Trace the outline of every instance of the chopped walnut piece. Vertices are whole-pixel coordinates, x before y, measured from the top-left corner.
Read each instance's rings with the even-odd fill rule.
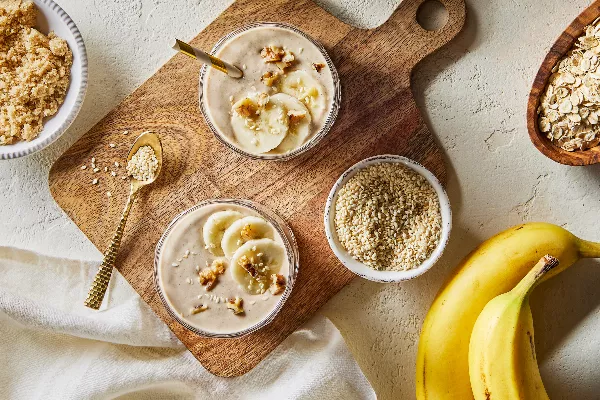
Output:
[[[265,60],[265,62],[276,62],[281,61],[285,54],[285,52],[283,48],[271,45],[264,48],[262,50],[260,54]]]
[[[243,241],[247,241],[261,237],[260,236],[260,232],[259,232],[255,229],[253,229],[251,224],[246,224],[242,229],[240,232],[240,236]]]
[[[206,286],[206,290],[210,292],[218,282],[218,276],[223,274],[225,270],[225,262],[220,259],[216,259],[212,262],[211,266],[204,269],[199,273],[199,280],[200,284]]]
[[[234,314],[238,315],[244,313],[243,305],[243,301],[244,300],[239,297],[234,298],[236,299],[229,299],[226,305],[227,308],[232,310]]]
[[[275,63],[282,71],[291,66],[295,60],[295,56],[292,52],[288,50],[284,50],[283,48],[271,45],[266,47],[261,50],[261,55],[266,63]]]
[[[261,79],[262,83],[269,87],[272,87],[275,83],[279,77],[279,74],[276,72],[267,71],[262,75]]]
[[[201,306],[197,306],[190,311],[191,314],[193,315],[206,311],[208,308],[208,306],[204,305],[199,305]]]
[[[258,106],[255,102],[248,98],[241,102],[239,106],[235,109],[236,113],[243,117],[253,117],[255,116],[258,109],[259,104]]]
[[[286,286],[286,281],[284,276],[280,274],[272,274],[271,277],[271,284],[268,290],[272,293],[271,294],[275,295],[279,294],[283,292]]]
[[[289,51],[286,50],[284,55],[281,60],[282,61],[275,62],[278,68],[279,68],[283,71],[294,63],[295,59],[295,57],[293,53]]]
[[[259,274],[253,263],[248,257],[244,255],[244,256],[240,257],[239,262],[238,260],[238,265],[246,271],[254,278],[257,279]]]
[[[286,49],[283,58],[280,60],[285,63],[290,63],[294,61],[295,59],[295,57],[293,53],[287,50]]]
[[[291,123],[296,123],[300,121],[306,117],[306,113],[305,111],[297,110],[289,110],[287,114]]]
[[[325,64],[323,63],[313,63],[312,65],[313,69],[315,69],[319,74],[321,71],[325,66]]]

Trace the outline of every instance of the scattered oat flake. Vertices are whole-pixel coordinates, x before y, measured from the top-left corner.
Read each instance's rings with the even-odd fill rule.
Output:
[[[174,267],[178,267],[179,265],[179,264],[174,262],[174,263],[171,264],[173,268]]]

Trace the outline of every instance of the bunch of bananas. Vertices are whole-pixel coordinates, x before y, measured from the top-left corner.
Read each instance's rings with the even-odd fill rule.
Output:
[[[535,354],[532,318],[528,300],[529,294],[537,284],[561,272],[581,258],[600,258],[600,244],[580,239],[561,227],[545,223],[527,223],[504,231],[484,242],[463,260],[438,293],[425,319],[420,337],[417,360],[416,390],[417,400],[465,400],[474,399],[525,400],[548,399],[540,375]]]

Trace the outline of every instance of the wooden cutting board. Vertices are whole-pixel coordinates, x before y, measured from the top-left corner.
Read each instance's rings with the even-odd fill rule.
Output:
[[[131,214],[117,261],[118,270],[202,364],[213,374],[228,377],[242,375],[254,367],[354,277],[336,259],[329,247],[324,234],[323,213],[327,194],[341,173],[351,165],[369,156],[387,153],[404,155],[425,165],[444,183],[446,175],[442,153],[425,125],[413,98],[410,85],[411,71],[420,60],[445,44],[461,30],[465,17],[464,0],[442,0],[449,13],[449,22],[439,31],[425,31],[416,21],[416,12],[423,0],[404,0],[388,21],[376,29],[358,29],[343,23],[309,0],[241,0],[233,4],[190,43],[208,52],[218,39],[234,29],[253,21],[275,21],[293,24],[317,39],[326,47],[340,74],[343,100],[338,118],[331,132],[312,150],[292,160],[281,162],[249,160],[227,149],[210,133],[199,111],[198,98],[199,63],[178,53],[71,147],[52,167],[49,178],[50,190],[56,201],[101,252],[108,246],[126,198],[128,186],[119,176],[115,178],[104,172],[94,173],[89,170],[90,158],[95,157],[97,166],[113,169],[115,160],[122,163],[135,136],[146,129],[160,133],[164,148],[164,168],[156,183],[142,193]],[[300,271],[292,295],[274,321],[264,329],[239,339],[207,339],[188,332],[166,312],[156,292],[153,277],[153,261],[155,245],[166,226],[181,211],[206,198],[250,198],[276,211],[288,221],[297,238],[300,254]],[[100,184],[91,185],[92,178],[100,176]],[[88,170],[79,169],[82,164],[88,164]]]

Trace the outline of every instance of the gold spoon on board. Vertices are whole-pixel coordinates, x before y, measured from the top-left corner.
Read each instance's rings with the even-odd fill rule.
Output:
[[[162,147],[159,136],[151,132],[143,132],[136,140],[131,147],[127,159],[128,163],[136,153],[141,146],[150,146],[154,152],[158,165],[156,171],[152,177],[146,180],[139,180],[130,175],[130,193],[119,223],[110,245],[104,254],[104,258],[94,279],[86,299],[84,303],[87,307],[98,310],[101,305],[107,289],[112,273],[118,250],[120,246],[126,223],[128,217],[132,206],[141,188],[154,182],[159,175],[162,167]]]

